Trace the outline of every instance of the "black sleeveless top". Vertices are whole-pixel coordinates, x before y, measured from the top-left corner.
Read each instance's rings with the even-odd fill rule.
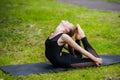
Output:
[[[63,46],[59,46],[57,42],[59,38],[60,38],[63,33],[61,33],[57,35],[51,39],[47,38],[47,40],[45,42],[45,55],[47,58],[53,65],[58,66],[59,66],[60,56],[62,49],[64,46],[63,44]]]

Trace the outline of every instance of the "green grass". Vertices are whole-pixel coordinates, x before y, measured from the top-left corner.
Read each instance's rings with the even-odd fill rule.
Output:
[[[120,3],[120,0],[107,0],[105,1],[112,2],[116,2]]]
[[[79,7],[67,4],[59,3],[52,0],[3,0],[0,3],[0,66],[8,65],[13,64],[19,64],[32,63],[43,62],[47,61],[47,60],[44,55],[44,48],[45,50],[44,44],[45,40],[48,36],[56,27],[60,22],[63,18],[75,24],[80,23],[88,38],[93,47],[94,47],[99,54],[120,54],[120,23],[120,13],[118,12],[103,11],[87,9],[83,7]],[[78,69],[62,72],[57,73],[41,74],[32,74],[30,75],[17,77],[11,76],[0,71],[0,80],[119,80],[120,78],[120,64],[116,64],[118,65],[113,65],[101,67],[95,68],[97,67],[91,68]]]

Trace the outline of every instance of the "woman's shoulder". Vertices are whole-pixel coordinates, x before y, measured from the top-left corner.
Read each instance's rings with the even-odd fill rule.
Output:
[[[62,39],[71,38],[68,34],[63,33],[61,37]]]

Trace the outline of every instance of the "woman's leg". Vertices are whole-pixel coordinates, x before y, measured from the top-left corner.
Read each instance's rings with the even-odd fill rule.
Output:
[[[78,40],[82,40],[82,42],[86,50],[88,51],[93,55],[97,57],[99,57],[96,53],[94,49],[92,47],[87,40],[87,38],[85,36],[84,32],[80,27],[80,25],[77,25],[75,38]],[[95,62],[88,58],[83,58],[81,59],[74,59],[72,63],[71,62],[71,67],[82,67],[91,66],[95,66],[96,65]],[[81,54],[79,52],[75,52],[78,54],[78,53]]]
[[[75,37],[77,40],[81,40],[85,49],[89,52],[96,57],[99,57],[96,52],[89,43],[86,37],[85,36],[84,32],[81,28],[79,24],[78,24],[76,29],[76,33]]]
[[[82,54],[79,52],[80,51],[74,50],[74,52],[76,56],[76,57],[81,58],[82,58]],[[81,46],[80,41],[81,40],[75,40],[76,43],[80,46]]]
[[[78,56],[76,57],[80,59],[74,59],[72,65],[71,63],[71,67],[75,68],[78,67],[82,67],[95,66],[96,65],[95,62],[88,58],[82,58],[82,54],[76,50],[74,51],[76,56]],[[86,37],[82,38],[81,40],[85,49],[90,52],[90,53],[96,57],[99,57],[96,52],[89,43]],[[79,46],[80,44],[80,40],[76,40],[76,42]]]
[[[96,65],[91,59],[87,58],[82,58],[84,59],[81,59],[79,63],[75,63],[71,64],[71,66],[72,68],[83,67],[96,66]]]
[[[88,41],[86,37],[85,37],[81,39],[84,47],[86,50],[96,57],[99,57],[95,50],[93,48]]]

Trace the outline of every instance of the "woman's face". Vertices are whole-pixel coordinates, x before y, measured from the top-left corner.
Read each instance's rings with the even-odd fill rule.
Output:
[[[68,35],[73,36],[74,34],[75,29],[73,24],[67,21],[63,20],[62,22],[63,26],[69,29],[69,32],[67,33]]]

